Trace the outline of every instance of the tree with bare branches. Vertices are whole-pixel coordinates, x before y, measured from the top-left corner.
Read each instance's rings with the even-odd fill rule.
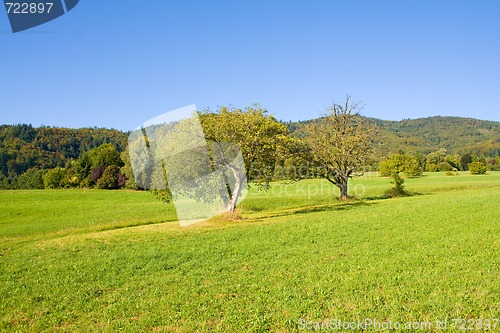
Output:
[[[323,118],[306,126],[304,140],[309,149],[313,160],[320,170],[320,175],[340,189],[340,196],[341,200],[346,200],[348,196],[348,181],[356,170],[366,165],[369,159],[376,133],[375,127],[367,123],[359,114],[361,108],[358,103],[351,103],[350,96],[347,96],[343,104],[336,104],[335,101],[327,111]]]

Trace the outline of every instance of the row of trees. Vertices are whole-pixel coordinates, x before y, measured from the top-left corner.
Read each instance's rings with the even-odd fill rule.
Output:
[[[462,154],[447,154],[446,149],[441,149],[430,153],[426,156],[425,163],[423,166],[424,170],[431,172],[438,171],[465,171],[469,170],[469,165],[475,162],[483,164],[488,170],[493,171],[500,170],[500,157],[498,156],[494,158],[490,157],[486,158],[486,157],[468,153]]]
[[[475,156],[466,156],[466,159],[460,159],[459,156],[451,156],[456,163],[454,167],[446,161],[439,162],[436,158],[439,154],[443,156],[443,159],[448,159],[451,155],[445,155],[445,150],[428,154],[426,160],[421,153],[414,154],[401,151],[390,155],[379,163],[379,168],[380,176],[389,177],[393,178],[394,187],[391,191],[391,195],[405,195],[404,187],[405,177],[420,177],[426,168],[426,161],[438,162],[437,166],[433,163],[427,165],[432,166],[426,170],[431,171],[446,171],[450,175],[455,175],[458,170],[459,162],[466,166],[465,170],[469,170],[471,174],[478,175],[485,174],[487,170],[492,170],[491,166],[488,168],[487,164],[483,162],[485,159],[480,159]],[[498,156],[494,161],[493,165],[500,164],[500,159]]]
[[[199,114],[206,140],[218,142],[227,142],[237,145],[243,153],[247,179],[264,186],[275,178],[297,180],[304,178],[322,177],[340,189],[341,199],[347,199],[349,178],[358,172],[362,172],[366,166],[379,167],[381,174],[393,177],[396,185],[402,187],[404,180],[401,175],[418,176],[424,171],[438,171],[465,170],[471,166],[475,168],[480,164],[487,169],[495,169],[500,163],[498,158],[492,161],[473,155],[449,155],[442,149],[425,155],[421,153],[404,154],[403,152],[391,155],[378,165],[376,154],[377,127],[359,115],[360,105],[351,102],[349,97],[341,104],[334,103],[322,117],[297,128],[292,135],[286,125],[267,114],[266,110],[257,105],[241,109],[222,107],[215,112],[203,112]],[[4,188],[47,188],[74,187],[112,189],[124,187],[132,189],[139,189],[133,177],[128,148],[120,153],[120,147],[115,144],[107,143],[81,153],[75,158],[67,159],[64,165],[56,165],[50,168],[38,167],[29,168],[13,182],[0,173],[0,186]],[[230,207],[235,208],[240,189],[231,194]],[[34,135],[31,129],[27,128],[19,136],[25,140],[29,140],[27,136]]]

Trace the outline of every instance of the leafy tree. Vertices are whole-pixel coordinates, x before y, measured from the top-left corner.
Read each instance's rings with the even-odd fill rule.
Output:
[[[123,162],[123,167],[121,167],[120,171],[123,176],[125,180],[124,184],[120,186],[122,186],[128,189],[132,189],[134,190],[138,189],[134,176],[130,160],[130,156],[129,149],[127,146],[127,149],[123,151],[120,155],[121,159]]]
[[[96,185],[98,189],[115,189],[119,188],[120,170],[121,169],[117,166],[115,165],[111,165],[107,167],[106,168],[102,174],[102,177],[99,178]]]
[[[486,173],[487,169],[485,164],[481,162],[473,162],[468,165],[468,168],[471,174],[476,175],[481,175]]]
[[[78,178],[81,182],[82,181],[87,178],[90,174],[92,170],[92,161],[88,153],[84,153],[76,160],[73,166],[73,169],[75,174]]]
[[[436,172],[437,170],[437,165],[435,164],[428,164],[427,167],[427,171],[432,172]]]
[[[124,164],[121,158],[120,159],[120,154],[117,150],[115,146],[111,144],[103,144],[98,147],[91,150],[87,153],[90,160],[93,168],[101,167],[102,166],[106,167],[112,165],[119,166],[117,167],[122,167]]]
[[[348,193],[348,181],[356,169],[365,166],[368,161],[368,156],[372,149],[372,144],[374,140],[376,131],[374,127],[366,123],[359,115],[359,104],[352,104],[348,95],[343,105],[334,103],[328,110],[325,116],[319,121],[313,122],[306,126],[304,140],[310,151],[313,161],[320,167],[320,175],[340,189],[340,196],[341,200],[347,199]]]
[[[419,151],[415,153],[412,155],[416,158],[418,165],[418,169],[420,172],[420,174],[427,169],[427,163],[426,156],[421,152]]]
[[[473,162],[472,159],[472,157],[470,153],[464,153],[460,158],[460,162],[462,169],[462,170],[467,171],[468,169],[468,165]]]
[[[449,164],[452,168],[452,169],[459,170],[460,170],[461,166],[460,155],[456,154],[452,155],[447,155],[445,158],[445,162]],[[448,170],[442,170],[445,171],[450,171]]]
[[[200,115],[203,130],[207,140],[222,143],[230,143],[238,146],[241,150],[246,170],[236,170],[235,166],[224,164],[232,170],[235,185],[233,189],[228,186],[230,197],[228,205],[228,212],[233,212],[241,192],[241,180],[238,175],[246,174],[248,179],[266,185],[273,177],[276,164],[283,157],[289,133],[287,127],[268,114],[266,110],[258,105],[254,105],[243,109],[221,107],[215,112],[206,111]],[[216,158],[211,161],[216,163]],[[217,146],[221,149],[225,146]]]
[[[499,156],[495,158],[491,158],[488,162],[488,163],[490,167],[491,171],[496,171],[500,170],[500,156]]]
[[[437,165],[440,163],[445,161],[446,155],[446,149],[442,148],[434,152],[429,153],[427,156],[427,165],[431,165],[432,164]]]

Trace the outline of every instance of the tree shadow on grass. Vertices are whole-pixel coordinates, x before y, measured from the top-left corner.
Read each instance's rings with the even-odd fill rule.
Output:
[[[358,207],[365,206],[370,206],[376,204],[376,202],[367,202],[364,200],[351,200],[346,202],[337,202],[332,204],[320,205],[308,206],[295,208],[284,210],[269,212],[263,216],[255,217],[259,220],[279,217],[291,216],[299,214],[303,214],[323,212],[344,211],[354,209]]]
[[[397,193],[389,190],[382,194],[383,195],[365,197],[364,200],[370,201],[381,200],[410,197],[415,196],[425,195],[425,193],[416,192],[410,191],[405,191],[402,193]]]
[[[307,207],[303,207],[295,210],[292,214],[303,214],[319,212],[332,211],[342,211],[354,209],[354,208],[364,206],[370,206],[376,204],[372,202],[370,203],[361,200],[359,201],[352,201],[334,204],[330,205],[326,205]]]

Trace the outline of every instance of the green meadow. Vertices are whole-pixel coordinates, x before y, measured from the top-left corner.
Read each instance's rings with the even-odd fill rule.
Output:
[[[405,186],[412,196],[383,200],[383,194],[391,185],[389,179],[369,174],[350,181],[351,200],[342,203],[334,198],[339,194],[333,186],[322,180],[307,180],[291,184],[275,183],[265,193],[252,186],[246,199],[240,203],[241,220],[217,218],[184,228],[180,227],[172,204],[164,204],[147,192],[84,190],[52,190],[0,191],[0,332],[295,332],[335,318],[347,323],[367,320],[398,323],[448,321],[443,331],[458,331],[452,324],[456,320],[485,323],[500,318],[500,171],[476,177],[462,171],[458,176],[447,176],[443,173],[426,173],[423,177],[407,179]],[[432,325],[427,331],[441,331]],[[381,330],[368,326],[367,331]],[[489,330],[473,326],[476,331]]]

